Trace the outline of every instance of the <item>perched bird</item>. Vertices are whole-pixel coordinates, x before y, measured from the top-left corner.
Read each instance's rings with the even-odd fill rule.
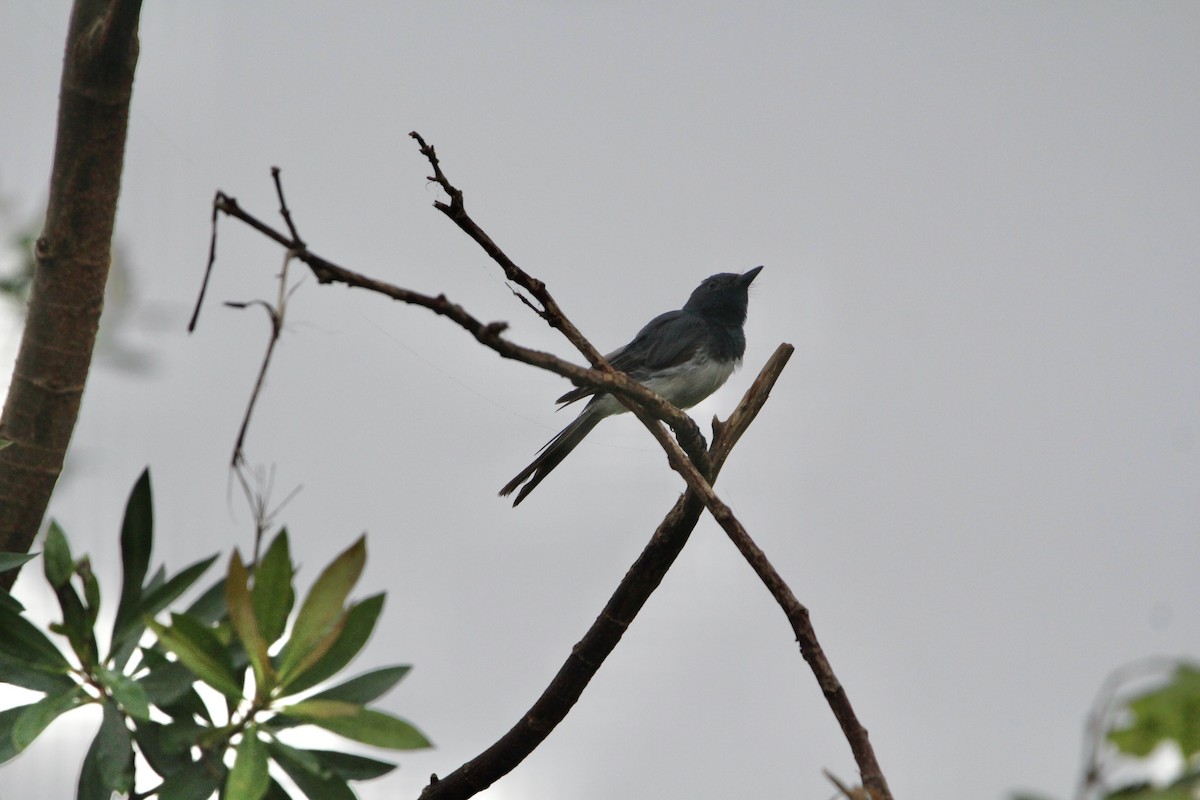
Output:
[[[606,356],[609,363],[680,408],[686,409],[696,405],[722,386],[742,360],[746,345],[743,327],[747,315],[749,286],[763,267],[758,266],[742,274],[722,273],[707,278],[695,289],[682,309],[662,314],[643,327],[631,342]],[[523,484],[513,503],[514,508],[606,417],[627,411],[625,407],[608,393],[580,386],[564,395],[555,402],[566,405],[588,396],[593,396],[578,417],[544,446],[535,460],[499,491],[500,496],[506,496]]]

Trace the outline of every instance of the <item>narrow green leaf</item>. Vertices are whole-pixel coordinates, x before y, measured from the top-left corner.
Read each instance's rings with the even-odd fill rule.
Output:
[[[0,572],[3,572],[18,568],[39,555],[39,552],[21,553],[0,552]]]
[[[13,442],[15,441],[0,437],[0,450],[6,449],[8,447],[15,443]]]
[[[140,721],[149,720],[149,697],[143,685],[126,674],[102,668],[97,668],[94,673],[103,686],[107,688],[113,698],[128,715]],[[190,676],[186,683],[190,684]]]
[[[172,614],[172,624],[169,628],[151,620],[146,620],[149,626],[158,637],[160,643],[175,654],[180,661],[199,678],[235,702],[242,698],[242,688],[236,681],[233,667],[229,660],[227,650],[210,630],[192,618],[182,614]]]
[[[382,776],[394,770],[397,765],[393,763],[374,759],[359,755],[339,751],[321,750],[308,750],[327,770],[344,779],[357,781],[374,779]]]
[[[313,687],[337,673],[353,660],[365,645],[373,631],[383,606],[385,594],[379,593],[351,606],[341,633],[336,641],[325,654],[310,667],[297,675],[293,681],[287,685],[285,695],[297,694]]]
[[[159,707],[177,701],[189,690],[196,677],[182,662],[168,660],[157,653],[151,658],[152,650],[144,652],[143,658],[150,671],[136,679],[151,703]]]
[[[406,665],[383,668],[365,673],[315,695],[309,699],[344,701],[364,705],[384,695],[410,671],[411,667]]]
[[[106,785],[102,776],[99,763],[99,751],[103,735],[103,731],[98,731],[91,743],[83,761],[77,785],[76,800],[111,800],[112,788]]]
[[[263,800],[293,800],[290,796],[274,778],[270,776],[268,790]]]
[[[144,630],[143,617],[156,615],[191,587],[218,556],[214,555],[206,559],[193,563],[169,580],[159,581],[155,588],[148,586],[138,605],[137,615],[120,626],[114,625],[114,637],[111,658],[113,667],[122,669],[135,648]]]
[[[138,608],[142,597],[143,583],[149,564],[153,541],[153,515],[150,473],[146,468],[135,484],[127,501],[121,532],[121,548],[123,577],[121,593],[111,639],[116,641],[124,627],[139,620]],[[124,665],[123,661],[117,664],[118,669]]]
[[[85,557],[77,566],[76,570],[82,580],[84,591],[84,601],[87,613],[87,624],[89,629],[94,630],[101,606],[101,598],[98,580],[92,571],[89,558]]]
[[[209,624],[215,623],[227,613],[225,601],[225,579],[223,576],[219,581],[205,591],[190,605],[185,609],[185,613]]]
[[[243,734],[242,739],[237,748],[235,762],[226,782],[224,795],[227,800],[261,800],[268,788],[267,750],[264,744],[258,737],[257,726],[249,725]]]
[[[64,713],[75,708],[88,698],[80,686],[56,695],[48,695],[33,704],[26,706],[13,725],[11,737],[17,752],[22,751],[40,735],[51,722]]]
[[[285,772],[309,800],[356,800],[356,796],[344,780],[323,769],[319,761],[309,753],[292,748],[276,740],[269,742],[268,747],[271,757]]]
[[[97,765],[105,786],[120,794],[127,794],[132,789],[134,780],[132,738],[123,715],[112,702],[104,702],[103,707],[103,719],[96,739],[97,745]]]
[[[301,669],[305,662],[312,663],[311,658],[314,649],[327,640],[340,624],[344,624],[344,608],[346,600],[360,576],[366,557],[365,537],[360,537],[355,543],[331,562],[318,577],[310,589],[298,614],[289,640],[280,655],[280,682],[286,685]]]
[[[50,670],[67,674],[70,670],[70,664],[54,644],[35,626],[21,615],[13,613],[8,608],[0,607],[0,652],[8,653],[22,660],[39,664]]]
[[[17,722],[22,716],[34,704],[28,704],[0,711],[0,766],[14,757],[24,748],[18,749],[13,739],[13,730]]]
[[[43,567],[45,577],[52,587],[56,589],[66,584],[70,579],[74,570],[74,563],[69,546],[64,533],[56,521],[51,520],[45,537]]]
[[[189,766],[165,777],[157,792],[157,800],[207,800],[218,791],[225,779],[226,771],[222,763],[210,761],[198,761]]]
[[[157,588],[147,591],[138,607],[138,616],[151,615],[159,613],[191,587],[196,582],[219,556],[215,554],[209,557],[195,562],[179,572]]]
[[[0,608],[15,614],[21,614],[24,610],[24,606],[18,601],[7,591],[0,587]]]
[[[268,653],[268,644],[261,634],[249,587],[249,574],[242,562],[240,554],[236,549],[230,559],[229,569],[226,578],[226,599],[230,622],[248,657],[255,676],[256,694],[259,699],[268,697],[275,684],[275,672]]]
[[[312,724],[355,741],[391,749],[418,749],[432,746],[429,740],[411,723],[387,713],[337,701],[317,700],[307,700],[279,710],[281,714]]]
[[[0,682],[29,689],[56,694],[71,689],[76,683],[69,675],[60,670],[48,668],[42,664],[31,662],[6,652],[0,651]]]
[[[294,603],[293,574],[287,532],[284,528],[272,541],[254,573],[253,604],[259,627],[263,637],[270,646],[282,636]]]
[[[151,703],[176,720],[191,720],[197,716],[212,724],[211,712],[192,686],[198,679],[182,662],[168,660],[160,648],[150,647],[142,650],[142,658],[149,672],[137,680],[146,692]]]
[[[191,723],[195,732],[191,737],[175,735],[170,735],[168,729],[172,726],[166,726],[153,721],[139,721],[133,736],[139,751],[157,774],[165,778],[191,765],[193,761],[191,754],[192,744],[203,729]]]
[[[66,636],[80,662],[85,669],[91,668],[97,661],[98,654],[96,642],[90,623],[89,616],[72,584],[68,582],[55,588],[55,593],[63,614],[62,631]]]

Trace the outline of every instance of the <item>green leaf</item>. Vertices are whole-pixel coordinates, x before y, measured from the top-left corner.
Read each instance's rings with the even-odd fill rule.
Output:
[[[293,800],[290,796],[272,776],[269,780],[268,792],[264,795],[264,800]]]
[[[21,751],[16,746],[13,740],[13,730],[16,723],[21,717],[33,704],[29,704],[0,711],[0,766],[14,757]]]
[[[152,620],[146,620],[162,645],[173,652],[181,662],[199,678],[235,702],[242,698],[242,689],[236,680],[233,667],[229,660],[227,651],[210,629],[187,615],[172,614],[172,626],[166,627]]]
[[[0,650],[0,682],[38,691],[52,693],[59,693],[73,688],[76,684],[74,680],[62,671],[48,668],[43,665],[25,660]]]
[[[409,672],[411,668],[408,664],[378,669],[361,675],[317,694],[308,699],[315,700],[335,700],[365,705],[385,694]]]
[[[204,729],[192,723],[187,723],[186,733],[191,735],[180,735],[178,725],[166,726],[153,721],[139,721],[134,736],[138,749],[154,771],[160,776],[167,777],[193,764],[191,753],[192,744]]]
[[[71,690],[55,695],[48,695],[33,704],[23,707],[23,711],[13,724],[11,738],[17,752],[22,751],[40,735],[51,722],[64,713],[75,708],[87,700],[87,696],[81,687],[76,687]]]
[[[205,591],[189,606],[185,609],[185,613],[209,624],[215,623],[228,613],[225,601],[225,580],[223,576],[219,581]]]
[[[68,582],[55,588],[55,593],[60,605],[63,615],[62,631],[66,636],[74,652],[85,669],[91,668],[97,661],[97,644],[90,623],[90,618],[73,586]]]
[[[70,671],[71,667],[68,661],[49,639],[35,626],[21,615],[15,613],[4,607],[0,607],[0,652],[7,653],[23,661],[39,664],[50,671],[66,674]]]
[[[320,658],[332,646],[345,623],[345,602],[361,574],[366,556],[365,538],[361,537],[326,567],[310,589],[298,614],[289,640],[280,655],[280,684],[285,685]]]
[[[0,587],[0,608],[15,614],[21,614],[24,610],[24,606],[18,601],[7,591]]]
[[[356,796],[345,781],[322,769],[320,762],[309,753],[291,748],[276,740],[269,742],[268,747],[271,757],[306,796],[311,800],[356,800]]]
[[[235,762],[226,782],[224,796],[228,800],[261,800],[268,788],[267,748],[258,737],[257,726],[249,725],[243,734],[242,739],[237,748]]]
[[[110,658],[115,668],[122,668],[135,648],[144,630],[143,617],[157,614],[186,591],[218,557],[214,555],[206,559],[193,563],[169,580],[162,581],[153,589],[148,586],[146,592],[138,604],[138,615],[119,627],[114,626],[114,640]]]
[[[222,763],[198,761],[187,767],[165,777],[157,792],[157,800],[206,800],[218,791],[225,779],[226,771]]]
[[[121,638],[121,632],[129,625],[136,624],[140,617],[139,609],[143,588],[143,583],[149,564],[153,541],[153,513],[150,475],[148,467],[138,479],[127,501],[121,532],[122,587],[112,634],[114,643]],[[119,668],[124,666],[124,659],[115,664]]]
[[[340,751],[320,750],[308,750],[328,771],[337,776],[346,780],[370,780],[383,776],[396,768],[396,764]]]
[[[107,688],[113,698],[128,715],[140,721],[149,720],[149,697],[143,685],[129,676],[122,673],[98,667],[94,672],[101,684]]]
[[[13,444],[15,441],[0,437],[0,450],[5,449]]]
[[[44,554],[43,565],[45,577],[52,587],[57,589],[68,583],[74,571],[74,563],[66,537],[59,525],[53,519],[49,525],[44,544]]]
[[[191,587],[213,563],[219,555],[215,554],[209,557],[193,563],[155,589],[147,591],[138,607],[138,616],[151,615],[159,613]]]
[[[283,529],[272,541],[254,573],[253,604],[260,631],[269,646],[282,636],[294,603],[293,572],[286,529]]]
[[[191,685],[198,679],[186,666],[177,661],[170,661],[160,649],[152,647],[142,650],[143,662],[150,671],[137,681],[146,692],[152,704],[176,720],[192,720],[196,715],[212,724],[211,715],[207,706]]]
[[[76,568],[84,586],[84,601],[87,612],[87,624],[89,629],[94,630],[99,613],[101,602],[99,583],[91,569],[90,561],[85,557]]]
[[[331,648],[309,668],[297,676],[286,688],[285,695],[297,694],[315,686],[338,672],[354,659],[371,636],[383,606],[385,595],[381,592],[351,606],[341,633]]]
[[[429,740],[410,723],[385,712],[363,708],[355,704],[324,700],[306,700],[279,710],[281,714],[314,725],[352,740],[390,749],[418,749],[432,746]]]
[[[257,699],[266,699],[275,685],[275,672],[268,653],[268,644],[261,634],[249,587],[249,574],[242,562],[240,554],[236,549],[230,559],[229,569],[226,578],[226,599],[230,622],[248,657],[254,672]]]
[[[1122,752],[1143,757],[1151,753],[1161,741],[1167,740],[1177,742],[1185,760],[1191,760],[1200,750],[1200,667],[1184,663],[1179,665],[1170,683],[1163,687],[1137,696],[1126,704],[1132,716],[1126,726],[1109,732],[1108,739]]]
[[[126,794],[132,789],[134,780],[132,738],[123,716],[114,704],[107,702],[103,704],[103,720],[96,738],[97,752],[97,765],[105,786],[120,794]]]
[[[99,759],[99,752],[103,734],[99,730],[91,743],[83,761],[77,785],[76,800],[111,800],[112,788],[106,785],[100,770]]]
[[[143,660],[150,670],[136,681],[142,686],[150,702],[159,707],[178,701],[189,690],[196,677],[183,663],[169,660],[152,650],[143,650]]]
[[[0,552],[0,572],[3,572],[18,568],[39,555],[37,552],[25,553],[20,553]]]

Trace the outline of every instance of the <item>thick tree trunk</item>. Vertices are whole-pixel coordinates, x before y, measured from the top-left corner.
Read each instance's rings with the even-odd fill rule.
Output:
[[[54,159],[45,226],[36,244],[36,269],[23,337],[0,423],[0,437],[13,443],[0,451],[0,551],[27,552],[36,536],[61,469],[79,411],[83,389],[89,371],[109,268],[111,245],[123,163],[129,107],[138,49],[136,32],[141,0],[77,0],[72,11],[65,53]],[[15,573],[3,575],[9,587]]]

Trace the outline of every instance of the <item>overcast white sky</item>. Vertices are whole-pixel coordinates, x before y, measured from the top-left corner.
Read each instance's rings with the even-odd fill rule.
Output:
[[[416,128],[434,144],[477,221],[526,269],[546,280],[566,311],[603,351],[622,344],[653,315],[679,306],[706,275],[765,264],[751,298],[746,365],[696,416],[725,415],[781,340],[798,348],[773,397],[728,464],[718,488],[803,601],[874,743],[897,798],[998,798],[1023,787],[1066,798],[1077,776],[1083,716],[1105,675],[1141,656],[1200,654],[1200,5],[1185,2],[793,4],[146,2],[118,230],[134,303],[117,336],[153,367],[139,374],[104,363],[92,374],[66,477],[50,510],[109,581],[116,576],[119,510],[140,469],[153,466],[160,558],[175,566],[249,542],[250,524],[225,467],[266,338],[262,314],[227,310],[219,302],[272,296],[281,254],[229,222],[198,334],[184,332],[206,256],[210,199],[218,187],[265,216],[275,209],[268,168],[279,165],[301,233],[316,251],[348,267],[460,302],[482,319],[510,321],[513,340],[570,355],[569,348],[513,298],[488,258],[430,205],[438,196],[407,132]],[[252,461],[276,466],[277,495],[304,484],[285,514],[306,578],[365,529],[371,556],[360,594],[389,591],[381,629],[356,670],[400,662],[416,666],[384,706],[419,723],[438,749],[403,755],[399,772],[360,788],[363,798],[415,797],[431,772],[446,774],[502,734],[535,699],[602,605],[682,486],[636,420],[609,420],[515,512],[494,494],[568,418],[552,413],[562,380],[498,358],[431,313],[308,280],[300,287],[247,447]],[[563,726],[485,798],[829,798],[822,767],[852,779],[854,762],[776,607],[717,527],[708,519]],[[68,2],[6,0],[0,8],[0,185],[7,227],[27,221],[45,201]],[[2,798],[69,796],[90,728],[66,719],[0,775]],[[34,603],[40,577],[28,569],[17,587]]]

